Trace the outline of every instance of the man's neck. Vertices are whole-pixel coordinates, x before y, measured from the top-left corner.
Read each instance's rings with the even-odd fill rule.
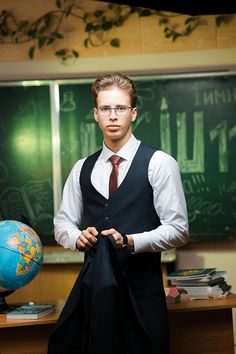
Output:
[[[104,140],[104,142],[108,149],[114,152],[115,153],[119,151],[129,140],[131,136],[131,134],[128,136],[124,138],[126,139],[118,140]]]

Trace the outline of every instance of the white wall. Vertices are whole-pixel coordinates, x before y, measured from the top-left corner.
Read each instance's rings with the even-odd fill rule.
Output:
[[[117,71],[131,75],[186,73],[207,72],[232,71],[236,70],[236,48],[230,48],[228,49],[221,49],[165,53],[137,55],[130,55],[84,58],[80,58],[74,63],[70,65],[64,65],[57,61],[52,60],[16,62],[1,62],[0,67],[0,81],[16,80],[57,79],[91,77],[95,77],[103,73]]]

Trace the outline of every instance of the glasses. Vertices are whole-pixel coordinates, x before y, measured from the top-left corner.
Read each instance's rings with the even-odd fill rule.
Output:
[[[97,107],[98,113],[99,111],[100,116],[107,117],[111,115],[112,110],[114,110],[115,114],[118,116],[123,116],[127,115],[127,114],[131,109],[132,111],[132,107],[125,105],[117,105],[116,107],[104,106]]]

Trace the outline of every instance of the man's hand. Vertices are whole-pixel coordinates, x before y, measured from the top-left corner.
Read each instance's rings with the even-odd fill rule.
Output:
[[[113,228],[106,230],[104,230],[100,233],[104,236],[113,236],[114,240],[115,238],[116,245],[118,249],[122,248],[124,244],[124,240],[123,239],[122,234]],[[133,250],[134,245],[132,236],[131,235],[127,235],[128,242],[128,246],[127,244],[129,250]]]
[[[98,232],[95,227],[88,227],[87,229],[82,231],[76,242],[76,246],[78,250],[83,252],[93,247],[97,241]]]

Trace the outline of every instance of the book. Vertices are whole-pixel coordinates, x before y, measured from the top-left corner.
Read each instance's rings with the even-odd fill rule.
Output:
[[[27,320],[38,319],[54,311],[55,309],[55,304],[32,304],[28,304],[22,305],[7,313],[6,315],[6,319],[10,319],[19,320],[17,319]]]
[[[181,297],[181,299],[192,299],[190,300],[199,299],[207,299],[211,298],[218,299],[223,299],[227,297],[230,292],[231,288],[231,286],[225,283],[224,287],[220,287],[219,285],[211,286],[198,286],[200,287],[193,286],[195,287],[187,286],[178,286],[176,287],[180,293]]]
[[[202,279],[209,279],[211,276],[216,270],[216,268],[189,268],[187,269],[178,269],[175,271],[167,275],[167,279],[170,280],[175,279],[179,280]]]
[[[215,271],[215,272],[205,277],[205,275],[203,278],[189,279],[175,279],[177,278],[171,279],[169,280],[171,284],[171,285],[178,286],[182,285],[185,286],[205,286],[209,285],[211,286],[219,284],[226,280],[227,276],[227,275],[226,271]]]

